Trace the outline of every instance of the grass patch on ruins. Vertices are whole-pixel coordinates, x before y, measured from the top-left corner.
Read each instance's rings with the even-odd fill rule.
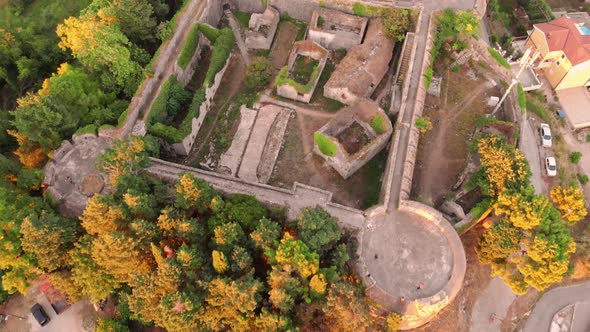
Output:
[[[380,115],[376,115],[372,120],[370,124],[373,129],[379,135],[385,132],[386,131],[386,127],[385,122],[382,116]]]
[[[298,28],[298,32],[296,37],[296,41],[299,41],[304,39],[307,31],[307,27],[308,25],[304,22],[295,19],[291,17],[285,12],[280,16],[280,20],[279,24],[281,24],[285,22],[289,22],[297,26]]]
[[[303,56],[299,55],[296,59],[290,72],[290,77],[300,84],[306,84],[310,81],[320,62],[310,57]]]
[[[332,142],[329,138],[322,134],[318,132],[314,133],[314,140],[321,152],[325,155],[330,157],[334,157],[337,153],[338,149],[335,143]]]
[[[538,98],[540,97],[533,93],[525,96],[526,100],[526,109],[530,111],[536,115],[541,119],[546,122],[551,122],[550,116],[546,109],[543,101]]]
[[[290,72],[288,66],[284,66],[279,72],[275,80],[275,86],[279,87],[279,86],[287,84],[295,88],[296,91],[303,94],[309,92],[313,87],[313,83],[319,75],[319,66],[315,66],[311,74],[308,82],[304,84],[300,83],[291,77]]]
[[[507,60],[497,51],[494,49],[490,47],[488,47],[488,51],[490,54],[499,64],[508,69],[511,69],[511,67]]]
[[[249,27],[249,22],[252,14],[250,13],[243,12],[239,11],[237,11],[233,12],[234,15],[240,24],[241,28],[247,30]]]

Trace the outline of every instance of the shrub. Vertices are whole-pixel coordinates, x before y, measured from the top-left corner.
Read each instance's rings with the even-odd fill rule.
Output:
[[[353,8],[353,13],[358,16],[368,16],[366,7],[362,4],[360,3],[354,3]]]
[[[212,27],[208,25],[202,23],[198,23],[198,27],[200,32],[202,32],[205,37],[210,41],[213,43],[223,34],[223,30],[220,30]]]
[[[386,126],[385,121],[382,116],[378,114],[373,118],[371,122],[371,126],[375,131],[377,134],[381,134],[385,132],[386,130]]]
[[[185,43],[183,47],[177,60],[177,64],[183,69],[187,69],[186,68],[193,57],[198,46],[199,42],[199,25],[195,25],[191,30],[188,35]]]
[[[76,131],[74,135],[81,136],[79,135],[90,134],[95,134],[96,136],[97,130],[97,126],[93,124],[91,124],[80,128]]]
[[[491,56],[500,64],[504,67],[508,69],[512,68],[511,67],[507,60],[497,51],[494,49],[490,47],[488,47],[488,50]]]
[[[315,142],[318,146],[318,147],[323,154],[330,157],[334,157],[337,153],[338,149],[335,143],[332,142],[329,138],[322,134],[318,132],[314,133],[314,138]]]
[[[473,217],[473,220],[476,220],[480,218],[490,207],[492,203],[492,202],[491,198],[486,198],[484,199],[478,203],[471,209],[469,213],[471,213]]]
[[[271,63],[266,57],[256,56],[251,62],[246,71],[246,76],[244,82],[244,86],[249,90],[258,90],[266,86],[270,81],[272,77],[273,73],[273,68]]]
[[[386,11],[383,21],[384,26],[386,35],[390,38],[398,41],[402,41],[405,37],[405,33],[407,29],[410,24],[410,19],[409,10],[405,9],[391,9]]]
[[[588,176],[582,173],[579,173],[577,176],[579,180],[582,185],[586,185],[589,181],[589,180]]]
[[[156,122],[162,122],[166,117],[166,106],[168,101],[169,93],[172,85],[177,78],[173,75],[169,77],[169,78],[161,87],[160,91],[158,95],[152,104],[148,115],[146,121],[147,127]]]
[[[578,164],[581,159],[582,155],[582,153],[577,151],[571,153],[569,158],[571,163]]]
[[[432,129],[432,124],[429,118],[427,117],[420,117],[416,119],[415,125],[418,130],[422,133],[424,133],[431,129]]]
[[[225,28],[220,30],[219,34],[215,41],[213,45],[213,51],[210,62],[209,67],[205,76],[204,83],[208,85],[212,83],[216,74],[223,68],[233,49],[235,42],[235,38],[230,28]],[[206,37],[208,35],[204,33]]]
[[[519,107],[521,108],[521,112],[523,115],[526,110],[526,97],[525,93],[521,84],[519,83],[517,87],[518,97]]]
[[[424,74],[425,86],[426,89],[428,90],[430,86],[433,76],[433,70],[432,63],[427,69]]]
[[[590,134],[587,134],[585,138],[586,142],[590,142]]]
[[[451,69],[452,72],[457,73],[460,71],[461,67],[461,66],[457,64],[458,65],[454,65]]]

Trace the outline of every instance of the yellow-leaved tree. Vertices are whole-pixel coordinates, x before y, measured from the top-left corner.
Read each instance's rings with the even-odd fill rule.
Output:
[[[551,198],[557,208],[562,214],[562,219],[569,224],[573,224],[585,218],[588,213],[585,207],[584,195],[579,188],[571,186],[572,187],[564,188],[559,186],[552,189],[550,193]]]

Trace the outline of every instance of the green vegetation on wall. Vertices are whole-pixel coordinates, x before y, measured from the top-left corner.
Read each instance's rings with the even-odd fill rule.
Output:
[[[177,60],[178,65],[183,69],[185,69],[193,57],[198,46],[199,42],[199,26],[197,23],[191,30],[188,35],[185,43],[183,47]]]
[[[330,157],[334,157],[337,153],[338,149],[335,143],[332,142],[329,138],[322,134],[318,132],[314,133],[314,138],[315,142],[318,146],[318,147],[323,154]]]
[[[377,134],[379,135],[385,132],[387,128],[386,125],[384,118],[380,115],[378,113],[372,120],[370,124]]]
[[[299,93],[304,94],[310,92],[316,79],[319,77],[319,66],[314,67],[309,80],[306,84],[302,84],[289,77],[289,70],[288,66],[284,66],[279,72],[275,80],[275,86],[279,87],[284,84],[292,86]]]
[[[488,47],[488,50],[491,56],[500,64],[504,67],[508,69],[512,68],[511,67],[507,60],[497,51],[494,49],[490,47]]]
[[[519,83],[517,87],[518,99],[519,106],[521,110],[521,112],[523,115],[526,111],[526,95],[521,84]]]

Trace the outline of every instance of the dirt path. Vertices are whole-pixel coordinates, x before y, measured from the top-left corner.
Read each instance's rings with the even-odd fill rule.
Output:
[[[421,164],[417,184],[416,194],[427,201],[434,203],[440,199],[449,188],[448,181],[454,181],[454,178],[447,181],[441,179],[441,174],[447,174],[454,168],[460,167],[464,163],[464,159],[458,159],[448,155],[446,149],[448,142],[446,138],[452,135],[458,135],[454,130],[455,120],[465,112],[470,110],[469,106],[477,99],[482,97],[487,88],[485,85],[479,85],[470,95],[470,97],[448,110],[441,109],[436,114],[437,118],[433,120],[435,128],[430,137],[423,143],[425,152],[426,160]]]
[[[207,116],[214,115],[214,118],[211,124],[206,128],[206,132],[204,134],[201,130],[195,139],[198,142],[193,147],[188,156],[185,160],[184,164],[191,165],[196,161],[202,150],[209,142],[210,139],[222,112],[229,104],[234,96],[239,92],[245,73],[245,66],[241,56],[234,53],[231,58],[230,63],[223,78],[220,83],[221,90],[220,88],[215,96],[212,107]]]
[[[287,64],[287,60],[298,33],[299,29],[295,24],[288,22],[280,23],[280,24],[275,40],[271,49],[270,56],[270,60],[272,63],[274,68],[277,70],[286,65]]]

